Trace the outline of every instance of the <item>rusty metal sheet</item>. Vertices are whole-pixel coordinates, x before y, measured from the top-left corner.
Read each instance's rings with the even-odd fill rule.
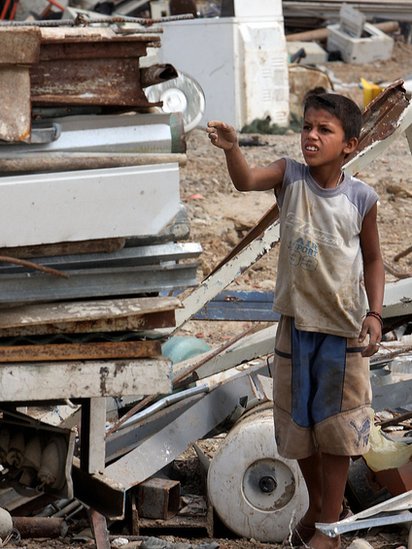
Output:
[[[348,156],[346,163],[347,163],[375,142],[387,139],[395,130],[403,113],[409,105],[409,101],[406,95],[402,80],[397,80],[385,89],[372,101],[368,105],[363,114],[363,124],[358,147],[355,152]]]
[[[99,360],[119,358],[144,358],[161,356],[161,342],[154,340],[143,341],[138,339],[137,341],[101,342],[71,343],[19,345],[0,345],[0,363],[23,362],[59,361],[66,360]]]
[[[98,473],[91,475],[81,469],[79,459],[74,456],[73,461],[72,474],[74,493],[75,497],[89,506],[104,514],[107,517],[111,519],[120,519],[124,518],[125,510],[126,488],[119,483],[112,480],[102,473]]]
[[[139,58],[146,55],[148,46],[160,45],[159,36],[144,34],[119,35],[106,28],[82,29],[59,28],[57,29],[42,29],[42,37],[39,63],[31,67],[32,101],[34,105],[59,105],[63,104],[82,105],[115,105],[133,107],[147,107],[155,104],[148,102],[140,84]]]
[[[101,57],[97,59],[64,59],[41,62],[30,69],[32,105],[46,105],[53,106],[70,104],[75,105],[86,105],[144,107],[154,106],[147,99],[140,84],[140,71],[138,59],[109,58],[102,52]]]

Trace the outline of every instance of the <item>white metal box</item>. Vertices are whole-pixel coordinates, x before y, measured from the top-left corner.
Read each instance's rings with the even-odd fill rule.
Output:
[[[179,166],[175,163],[146,166],[138,166],[53,173],[38,173],[29,175],[7,176],[0,178],[0,247],[9,247],[127,236],[138,236],[158,233],[171,221],[180,209],[179,182]]]
[[[287,125],[289,116],[288,59],[282,18],[252,18],[220,17],[168,22],[163,25],[162,46],[158,52],[160,62],[173,64],[177,69],[194,78],[200,85],[205,95],[205,111],[199,124],[204,125],[211,119],[221,119],[239,129],[257,119],[262,119],[270,116],[272,122],[281,125]]]
[[[234,13],[235,17],[250,17],[254,18],[258,17],[273,18],[280,18],[283,16],[282,11],[282,2],[279,0],[255,0],[253,3],[249,0],[234,0]]]
[[[339,24],[330,25],[327,27],[329,31],[327,42],[327,49],[329,52],[340,51],[342,58],[346,63],[361,64],[369,63],[380,60],[386,60],[391,58],[394,44],[394,40],[389,36],[373,25],[365,23],[363,36],[359,38],[350,36],[341,29]]]

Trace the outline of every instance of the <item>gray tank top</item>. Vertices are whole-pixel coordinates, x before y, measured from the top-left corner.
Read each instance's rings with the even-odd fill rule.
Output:
[[[281,238],[275,294],[274,309],[282,314],[294,317],[296,326],[300,330],[326,333],[348,337],[358,337],[367,306],[367,302],[363,279],[363,264],[360,243],[360,234],[364,217],[378,199],[376,192],[359,179],[346,175],[340,185],[332,189],[322,189],[310,174],[308,166],[286,158],[286,168],[282,187],[277,196],[280,214]]]

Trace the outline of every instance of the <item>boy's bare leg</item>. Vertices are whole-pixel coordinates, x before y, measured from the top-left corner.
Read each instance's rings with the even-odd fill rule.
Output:
[[[321,510],[322,484],[321,455],[318,453],[304,459],[298,460],[298,464],[304,478],[308,490],[309,498],[309,506],[305,514],[296,526],[294,530],[291,538],[286,541],[285,546],[300,546],[308,543],[315,533],[315,524],[319,519]]]
[[[321,454],[318,453],[304,459],[298,460],[298,464],[305,481],[309,496],[309,506],[307,511],[301,521],[305,525],[314,526],[315,522],[318,522],[320,517],[322,501],[322,459]]]
[[[332,523],[338,521],[341,512],[348,472],[350,458],[347,456],[338,456],[327,454],[322,454],[321,458],[322,476],[322,502],[320,515],[318,521],[324,523]],[[316,530],[314,535],[310,540],[308,546],[314,549],[336,549],[341,547],[340,538],[329,538]]]

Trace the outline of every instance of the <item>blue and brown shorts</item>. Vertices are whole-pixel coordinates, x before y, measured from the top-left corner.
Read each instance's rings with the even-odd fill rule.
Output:
[[[369,435],[373,414],[371,407],[371,389],[369,373],[369,360],[361,355],[362,350],[357,340],[333,335],[297,330],[292,318],[283,316],[279,323],[276,338],[273,379],[275,433],[279,454],[290,459],[303,459],[319,451],[325,453],[351,456],[362,455],[369,450]]]

